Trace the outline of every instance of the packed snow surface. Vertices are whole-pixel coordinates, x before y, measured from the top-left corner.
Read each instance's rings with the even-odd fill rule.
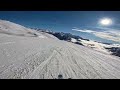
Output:
[[[58,75],[62,75],[64,80],[70,78],[75,79],[115,79],[119,78],[120,80],[120,58],[116,56],[114,56],[107,54],[102,53],[87,47],[82,46],[72,43],[64,41],[61,41],[57,39],[53,36],[43,33],[33,31],[35,30],[30,30],[19,25],[4,21],[0,21],[0,49],[0,79],[57,79]],[[31,32],[37,34],[36,38],[27,34],[31,34]],[[24,36],[21,36],[17,34],[24,34]],[[7,29],[4,28],[8,27],[7,28]],[[26,32],[30,31],[29,32],[29,33]],[[5,32],[7,32],[6,33],[2,33]]]

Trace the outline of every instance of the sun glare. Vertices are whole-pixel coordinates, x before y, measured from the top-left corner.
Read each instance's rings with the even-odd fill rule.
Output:
[[[109,18],[105,18],[101,19],[99,23],[102,25],[107,26],[112,24],[112,20]]]

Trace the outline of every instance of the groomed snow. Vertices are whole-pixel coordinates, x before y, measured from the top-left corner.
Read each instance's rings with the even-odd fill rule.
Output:
[[[0,79],[57,79],[59,74],[61,74],[62,75],[64,79],[72,78],[73,79],[115,79],[119,78],[120,80],[120,58],[118,57],[106,54],[90,49],[90,48],[78,45],[68,42],[59,40],[50,35],[39,33],[44,36],[42,37],[46,37],[48,38],[31,37],[19,36],[15,35],[11,35],[3,33],[0,33]],[[22,33],[25,33],[24,29]],[[3,28],[3,25],[0,24]],[[1,30],[4,31],[4,29]]]

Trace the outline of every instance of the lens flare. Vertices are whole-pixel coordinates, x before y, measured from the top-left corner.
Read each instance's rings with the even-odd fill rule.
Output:
[[[100,22],[101,25],[107,26],[112,24],[112,20],[109,18],[103,18],[105,19],[101,19]]]

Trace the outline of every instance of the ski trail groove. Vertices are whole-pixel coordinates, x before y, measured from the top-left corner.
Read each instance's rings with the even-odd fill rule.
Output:
[[[29,78],[32,78],[30,79],[35,78],[35,73],[37,75],[39,72],[40,71],[48,64],[46,63],[49,63],[51,59],[54,55],[56,51],[55,49],[51,55],[50,55],[48,59],[42,62],[32,73]]]

